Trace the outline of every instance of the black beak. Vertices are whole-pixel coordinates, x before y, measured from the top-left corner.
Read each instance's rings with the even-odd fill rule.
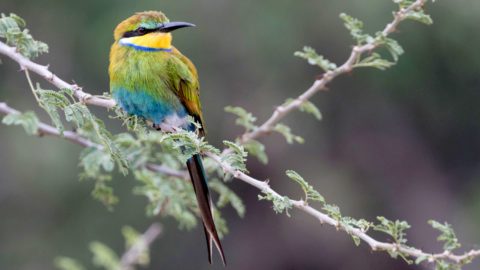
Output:
[[[168,23],[164,23],[158,27],[158,31],[163,32],[170,32],[181,28],[190,27],[195,27],[195,25],[190,23],[184,22],[166,22]]]

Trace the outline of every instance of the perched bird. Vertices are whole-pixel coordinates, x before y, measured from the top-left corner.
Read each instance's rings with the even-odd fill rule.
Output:
[[[189,115],[202,126],[198,131],[200,136],[205,136],[204,124],[199,97],[199,85],[197,71],[191,61],[172,46],[172,31],[181,28],[194,26],[193,24],[182,22],[170,22],[163,13],[156,11],[139,12],[123,21],[114,30],[114,42],[111,48],[109,70],[111,94],[124,111],[132,115],[136,115],[152,122],[155,128],[165,131],[174,131],[177,127],[194,131],[196,127],[186,120]],[[212,262],[212,242],[216,246],[225,265],[225,256],[217,233],[212,214],[212,204],[200,155],[197,154],[188,159],[186,163],[197,199],[199,211],[202,219],[206,236],[209,262]]]

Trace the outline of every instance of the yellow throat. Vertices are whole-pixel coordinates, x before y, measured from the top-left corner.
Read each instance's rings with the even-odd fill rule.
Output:
[[[125,38],[121,38],[119,42],[122,45],[143,48],[165,50],[170,50],[172,47],[172,37],[171,33],[153,32],[142,36],[138,36]]]

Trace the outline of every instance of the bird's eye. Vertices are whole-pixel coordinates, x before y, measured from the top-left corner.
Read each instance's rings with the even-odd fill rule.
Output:
[[[146,29],[144,27],[140,27],[136,29],[137,33],[141,34],[145,34],[146,33]]]

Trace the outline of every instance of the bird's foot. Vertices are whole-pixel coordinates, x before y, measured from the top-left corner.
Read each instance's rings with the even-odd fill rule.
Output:
[[[156,129],[157,131],[161,131],[162,129],[160,125],[153,123],[152,126],[152,128]]]
[[[170,123],[164,123],[157,125],[157,130],[160,130],[164,132],[172,133],[176,133],[182,130],[180,127],[169,124]]]

